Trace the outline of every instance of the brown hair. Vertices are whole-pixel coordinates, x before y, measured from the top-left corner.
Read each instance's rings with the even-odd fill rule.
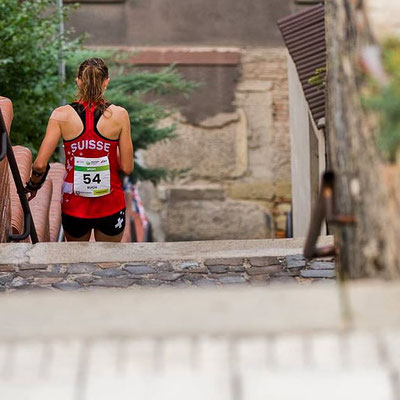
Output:
[[[100,58],[90,58],[81,63],[78,70],[78,76],[82,81],[81,85],[78,87],[77,96],[78,100],[86,102],[90,105],[94,105],[103,112],[107,106],[105,97],[104,96],[104,90],[103,86],[104,80],[108,78],[108,68],[105,64],[104,60]]]

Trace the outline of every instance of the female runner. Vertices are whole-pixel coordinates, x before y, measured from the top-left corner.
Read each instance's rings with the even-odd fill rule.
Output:
[[[45,135],[32,169],[32,175],[25,188],[30,200],[34,197],[46,178],[49,167],[48,163],[61,138],[64,144],[66,173],[62,188],[62,223],[67,241],[89,241],[93,229],[96,241],[120,242],[125,225],[125,199],[119,172],[130,174],[133,170],[133,147],[131,139],[130,122],[128,114],[124,108],[108,103],[103,95],[109,82],[108,69],[103,60],[99,58],[89,58],[80,65],[76,80],[78,89],[76,102],[56,108],[50,117]]]

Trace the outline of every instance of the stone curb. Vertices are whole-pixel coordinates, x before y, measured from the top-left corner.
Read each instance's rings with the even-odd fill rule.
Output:
[[[45,288],[53,290],[85,290],[97,287],[107,287],[114,288],[170,286],[180,288],[191,287],[200,287],[232,285],[245,285],[255,286],[266,285],[277,282],[282,283],[305,283],[327,278],[334,278],[334,264],[330,259],[307,262],[299,254],[289,257],[266,257],[201,259],[191,260],[150,261],[146,263],[118,263],[106,264],[86,263],[64,264],[16,264],[3,269],[0,273],[0,282],[2,291],[11,291],[19,289],[26,289]]]

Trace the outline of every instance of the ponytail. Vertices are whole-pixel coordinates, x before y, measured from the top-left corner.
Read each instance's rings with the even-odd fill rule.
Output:
[[[108,78],[108,69],[103,60],[99,58],[92,58],[84,61],[80,66],[78,72],[78,78],[80,78],[82,82],[78,87],[77,96],[78,100],[88,103],[89,106],[94,105],[102,111],[104,111],[106,107],[106,100],[104,96],[103,82]]]

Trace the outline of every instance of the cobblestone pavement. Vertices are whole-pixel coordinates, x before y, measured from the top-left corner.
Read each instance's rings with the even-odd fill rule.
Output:
[[[317,259],[307,263],[302,255],[290,255],[285,257],[274,257],[270,256],[242,258],[238,257],[228,258],[192,259],[163,261],[152,261],[129,263],[120,263],[116,262],[100,263],[44,264],[0,264],[0,291],[12,291],[18,289],[34,289],[41,288],[53,290],[84,290],[88,288],[99,287],[125,288],[132,287],[157,287],[170,286],[178,288],[193,287],[217,287],[229,285],[265,285],[284,282],[301,283],[310,283],[323,280],[331,280],[335,277],[334,262],[332,258]]]

